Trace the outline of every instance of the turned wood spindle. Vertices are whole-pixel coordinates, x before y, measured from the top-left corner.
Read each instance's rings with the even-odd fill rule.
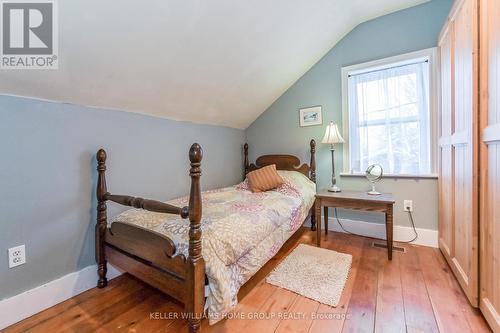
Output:
[[[107,226],[107,215],[106,198],[107,190],[105,174],[106,168],[106,164],[105,164],[107,156],[105,150],[101,149],[96,153],[98,177],[96,192],[97,202],[97,222],[95,227],[96,247],[95,256],[98,267],[98,281],[97,286],[100,288],[106,287],[107,283],[106,272],[107,274],[107,266],[105,254],[105,237]]]
[[[191,146],[189,153],[189,157],[191,164],[190,172],[191,182],[191,186],[189,202],[189,218],[190,222],[189,237],[189,252],[188,261],[189,265],[188,284],[193,287],[188,289],[188,296],[185,306],[189,316],[189,332],[199,332],[201,328],[201,321],[204,311],[204,281],[205,269],[204,260],[202,256],[201,229],[202,203],[200,184],[201,168],[201,162],[203,155],[203,151],[199,144],[196,143]]]
[[[243,179],[245,179],[247,174],[248,174],[249,170],[249,166],[248,151],[248,143],[245,143],[244,146],[244,174],[245,172]]]
[[[315,157],[316,147],[316,143],[314,139],[311,139],[310,144],[310,152],[311,156],[310,161],[310,180],[316,183],[316,164]]]

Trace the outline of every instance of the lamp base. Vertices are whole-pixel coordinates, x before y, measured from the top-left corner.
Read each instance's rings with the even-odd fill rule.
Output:
[[[341,192],[341,189],[336,185],[331,186],[333,187],[328,188],[328,192],[332,192],[336,193]]]

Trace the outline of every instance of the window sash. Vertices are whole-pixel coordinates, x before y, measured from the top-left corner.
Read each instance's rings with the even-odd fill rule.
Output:
[[[430,144],[431,138],[429,82],[429,64],[427,60],[373,71],[369,70],[348,76],[347,83],[349,126],[349,145],[351,172],[363,172],[369,164],[381,163],[386,173],[397,174],[431,174],[431,149]],[[412,152],[412,147],[403,151],[404,147],[392,146],[398,144],[407,144],[412,140],[403,138],[404,126],[412,123],[416,124],[418,131],[418,148],[413,150],[419,154],[415,167],[404,166],[404,156]],[[370,129],[374,129],[377,126],[385,127],[384,139],[387,143],[386,149],[378,150],[379,156],[371,156],[368,134]],[[400,79],[409,75],[414,75],[414,82],[416,90],[415,99],[402,104],[400,90],[402,85]],[[383,107],[368,109],[369,105],[367,99],[369,84],[375,82],[371,89],[379,88],[379,103]],[[404,106],[415,106],[417,110],[417,115],[398,115]],[[384,117],[376,119],[367,119],[370,113],[381,113]],[[363,129],[366,134],[363,143],[360,133]],[[401,136],[397,139],[398,130]],[[385,154],[386,160],[382,158]]]

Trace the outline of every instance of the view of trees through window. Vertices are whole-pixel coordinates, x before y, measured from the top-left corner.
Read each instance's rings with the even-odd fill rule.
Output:
[[[348,80],[350,153],[351,171],[356,172],[363,172],[369,165],[377,163],[383,166],[384,172],[392,174],[427,174],[431,173],[430,152],[429,79],[429,65],[427,61],[419,62],[361,73],[349,76]]]

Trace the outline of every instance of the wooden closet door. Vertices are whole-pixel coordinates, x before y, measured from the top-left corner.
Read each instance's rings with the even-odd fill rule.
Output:
[[[440,142],[440,174],[440,247],[462,288],[473,306],[478,306],[478,157],[478,37],[478,5],[477,0],[456,1],[453,8],[447,33],[441,39],[441,48],[443,57],[442,96],[443,103],[441,121],[442,136]]]
[[[480,32],[481,44],[480,74],[481,102],[480,116],[481,140],[481,161],[480,186],[481,184],[480,203],[480,298],[479,303],[481,310],[494,332],[500,332],[500,0],[481,0]]]
[[[439,182],[439,245],[442,251],[449,257],[451,257],[454,249],[453,214],[453,178],[453,151],[451,143],[451,138],[454,127],[454,52],[453,48],[454,44],[454,24],[452,20],[439,41],[441,73],[441,99],[439,131]]]
[[[457,14],[454,25],[455,39],[454,57],[455,77],[455,104],[454,127],[452,136],[454,172],[454,252],[450,264],[458,280],[472,305],[478,306],[478,161],[478,61],[478,20],[478,9],[477,0],[465,0]]]

